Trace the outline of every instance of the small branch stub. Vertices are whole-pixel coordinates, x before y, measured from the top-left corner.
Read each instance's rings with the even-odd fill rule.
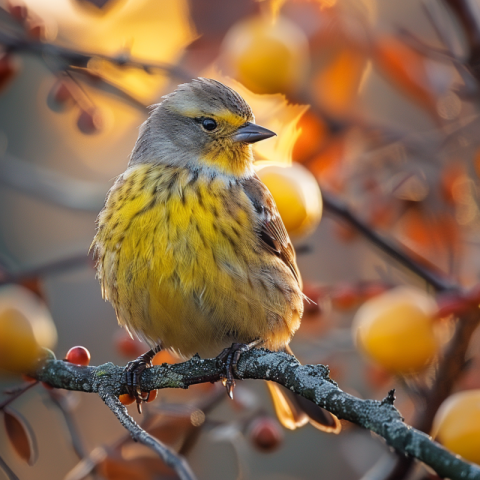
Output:
[[[395,389],[391,389],[387,394],[387,395],[381,402],[382,405],[388,404],[393,406],[396,399],[395,394]]]

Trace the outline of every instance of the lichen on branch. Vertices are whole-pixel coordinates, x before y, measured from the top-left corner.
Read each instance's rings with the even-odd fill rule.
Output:
[[[423,462],[435,470],[439,476],[453,479],[480,479],[480,467],[464,460],[444,448],[427,435],[405,424],[400,413],[393,405],[393,392],[389,392],[383,401],[360,399],[342,391],[330,377],[328,367],[321,365],[302,365],[293,357],[285,353],[268,351],[263,349],[254,349],[248,352],[243,353],[238,364],[237,375],[238,379],[263,379],[276,382],[310,400],[334,414],[339,418],[347,420],[373,432],[384,438],[387,443],[398,452],[409,455]],[[48,359],[42,363],[32,375],[38,380],[46,382],[54,387],[78,391],[98,393],[104,400],[109,399],[108,405],[113,411],[111,398],[127,392],[124,382],[124,368],[108,363],[95,367],[79,367],[63,361]],[[168,364],[153,367],[142,374],[141,389],[145,391],[167,388],[187,388],[193,384],[219,380],[223,372],[222,366],[214,359],[201,359],[196,356],[186,362],[172,365]],[[135,438],[141,438],[137,430],[132,430],[140,427],[126,418],[119,418],[129,414],[118,409],[114,413]]]

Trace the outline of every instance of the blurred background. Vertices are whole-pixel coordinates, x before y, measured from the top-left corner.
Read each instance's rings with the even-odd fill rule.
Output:
[[[325,363],[342,389],[357,396],[381,400],[391,388],[396,388],[396,405],[408,423],[420,428],[472,462],[480,462],[480,337],[474,332],[478,322],[479,223],[480,125],[480,6],[476,0],[283,0],[28,0],[23,3],[0,1],[0,387],[11,391],[0,398],[6,428],[0,428],[0,479],[67,479],[156,479],[177,478],[148,448],[132,443],[119,423],[96,395],[52,391],[39,385],[5,406],[40,345],[51,348],[63,359],[70,348],[79,344],[90,350],[92,366],[111,361],[121,366],[147,349],[118,328],[113,308],[103,301],[88,252],[95,230],[95,220],[114,178],[123,172],[148,108],[177,85],[198,76],[214,77],[236,88],[252,106],[258,123],[277,132],[278,137],[255,145],[259,174],[273,193],[296,248],[306,294],[312,300],[291,346],[302,363]],[[270,480],[436,478],[429,470],[393,453],[374,435],[346,422],[340,435],[326,435],[309,425],[290,431],[288,417],[277,420],[264,382],[244,381],[237,386],[233,403],[218,385],[200,385],[185,391],[161,391],[140,418],[133,404],[128,411],[152,433],[184,455],[199,479]],[[155,363],[178,361],[167,353],[161,353]]]

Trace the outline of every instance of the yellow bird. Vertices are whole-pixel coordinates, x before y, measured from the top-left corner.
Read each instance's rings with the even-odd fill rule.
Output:
[[[215,80],[199,78],[180,86],[153,108],[147,121],[142,125],[126,171],[117,178],[107,197],[105,206],[99,215],[97,232],[92,245],[103,296],[114,305],[119,323],[153,348],[127,367],[127,382],[140,405],[139,377],[159,349],[169,349],[186,358],[197,353],[204,357],[219,356],[227,364],[225,383],[230,397],[235,384],[232,370],[240,352],[255,346],[261,346],[274,351],[285,350],[299,326],[303,311],[302,286],[293,248],[270,192],[255,174],[251,144],[273,136],[273,132],[255,124],[252,110],[242,97],[232,89]],[[338,419],[321,410],[320,429],[339,431]],[[285,398],[275,400],[277,410],[293,408],[292,400]],[[273,387],[275,397],[284,393],[280,388]]]

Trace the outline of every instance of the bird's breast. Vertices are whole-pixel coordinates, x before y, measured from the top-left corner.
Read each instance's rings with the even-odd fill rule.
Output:
[[[160,166],[137,166],[117,181],[99,218],[99,226],[96,239],[99,273],[106,296],[115,306],[120,323],[153,342],[160,338],[163,344],[176,348],[184,353],[195,353],[201,344],[215,343],[217,338],[228,336],[230,331],[249,340],[252,330],[246,323],[236,324],[235,319],[266,317],[261,304],[256,298],[262,292],[255,292],[254,282],[264,264],[255,254],[256,235],[252,227],[253,206],[238,183],[220,177],[180,168]]]

